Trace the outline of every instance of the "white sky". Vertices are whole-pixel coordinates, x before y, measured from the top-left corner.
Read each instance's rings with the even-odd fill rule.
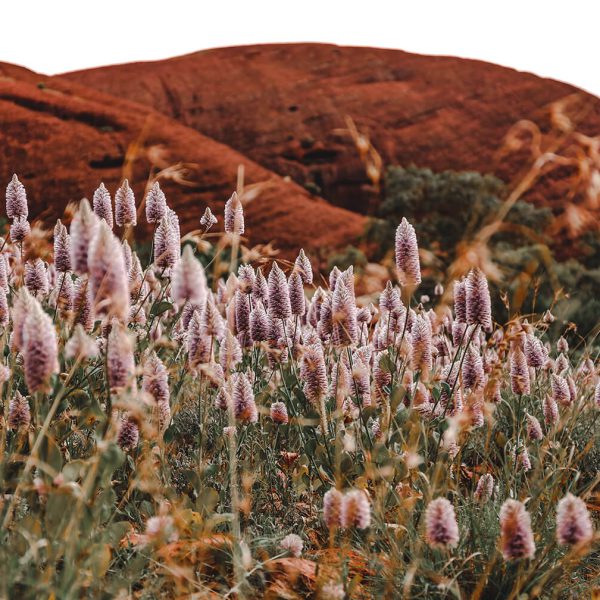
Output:
[[[15,63],[46,74],[137,60],[155,60],[207,48],[258,43],[308,41],[391,48],[426,54],[442,54],[481,59],[571,83],[600,96],[599,34],[600,30],[600,3],[596,0],[279,0],[0,0],[0,61]]]

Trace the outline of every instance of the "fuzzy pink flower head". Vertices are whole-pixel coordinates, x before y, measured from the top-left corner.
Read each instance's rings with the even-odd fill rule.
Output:
[[[162,269],[166,269],[173,268],[179,259],[180,255],[180,239],[171,219],[167,215],[160,220],[154,236],[154,263],[157,268]]]
[[[347,528],[366,529],[370,526],[371,520],[371,509],[368,497],[365,491],[358,489],[344,493],[341,515],[342,527]]]
[[[558,543],[564,545],[575,545],[587,543],[593,539],[594,534],[592,522],[588,510],[584,501],[570,493],[569,493],[559,501],[557,506],[556,525],[556,534]]]
[[[287,424],[289,420],[286,405],[282,402],[274,402],[270,408],[270,416],[274,423],[278,425],[283,425]]]
[[[300,273],[295,270],[291,273],[288,281],[289,295],[292,315],[297,316],[301,316],[305,314],[306,306],[303,283]]]
[[[423,380],[428,380],[429,372],[432,367],[432,332],[430,320],[419,315],[411,331],[411,340],[412,344],[411,353],[411,364],[413,369],[420,372]]]
[[[454,306],[456,321],[460,323],[467,323],[466,291],[466,281],[462,279],[454,281],[453,290],[454,302]]]
[[[81,275],[88,273],[88,255],[92,242],[95,237],[99,221],[98,217],[93,213],[87,199],[83,199],[80,204],[77,212],[73,218],[70,228],[71,240],[71,260],[72,268],[76,274]],[[107,225],[110,232],[110,227]]]
[[[322,344],[315,344],[306,347],[303,353],[300,369],[300,379],[303,383],[303,390],[308,400],[313,404],[318,406],[320,401],[327,393],[328,387],[326,366]]]
[[[326,492],[323,498],[323,516],[325,524],[330,528],[340,527],[342,524],[342,507],[344,500],[343,494],[339,490],[332,488]]]
[[[442,549],[454,548],[459,543],[459,531],[454,508],[446,498],[438,497],[430,502],[427,507],[425,515],[425,538],[428,545],[433,548]]]
[[[487,332],[492,332],[491,301],[487,279],[484,274],[478,267],[470,271],[466,281],[466,309],[467,323],[470,325],[481,325],[482,329]]]
[[[558,406],[556,402],[552,396],[546,396],[543,403],[543,408],[544,420],[547,426],[551,427],[557,424],[559,419],[559,413]]]
[[[559,375],[553,374],[551,376],[551,386],[553,399],[559,404],[565,406],[569,406],[571,403],[571,396],[568,383],[566,379]]]
[[[303,540],[297,535],[292,533],[287,535],[283,539],[280,543],[280,547],[284,550],[288,551],[291,555],[297,558],[301,556],[303,548]]]
[[[272,318],[277,319],[287,319],[292,315],[288,282],[283,272],[279,267],[275,261],[268,276],[268,310]]]
[[[134,194],[126,178],[115,194],[115,221],[119,227],[132,226],[137,226],[137,218]]]
[[[403,218],[396,231],[395,238],[395,257],[398,279],[401,285],[406,286],[415,286],[421,283],[421,275],[418,246],[416,234],[412,225],[404,218]]]
[[[535,368],[539,368],[543,367],[547,360],[548,354],[544,346],[540,340],[531,334],[526,336],[524,349],[528,365],[529,366]]]
[[[256,272],[256,276],[252,291],[252,297],[255,302],[259,301],[268,309],[269,293],[268,284],[260,268]]]
[[[220,344],[219,355],[219,362],[224,371],[234,370],[242,359],[242,351],[239,342],[228,328]]]
[[[253,293],[252,292],[256,278],[254,270],[251,265],[240,265],[238,270],[238,274],[239,288],[242,293],[247,294]]]
[[[133,341],[123,325],[117,321],[113,319],[107,341],[107,360],[108,382],[111,390],[118,390],[134,384],[135,366]]]
[[[562,336],[561,336],[558,341],[556,347],[558,352],[564,354],[568,353],[569,347],[569,345],[566,339]]]
[[[488,473],[481,476],[478,482],[475,492],[474,496],[477,502],[484,504],[488,502],[491,498],[493,493],[494,487],[494,479],[492,475]]]
[[[500,541],[501,549],[504,559],[508,561],[524,558],[533,558],[536,550],[531,525],[531,518],[523,503],[512,499],[507,499],[503,504],[500,511],[500,519],[501,537]]]
[[[298,272],[302,280],[305,285],[311,285],[313,282],[313,273],[312,266],[310,261],[306,255],[303,249],[300,249],[299,254],[295,261],[294,269]]]
[[[229,233],[239,235],[243,235],[245,228],[243,206],[235,191],[227,202],[226,201],[224,212],[224,227],[226,232]]]
[[[543,432],[539,420],[534,416],[526,413],[526,429],[528,437],[532,440],[537,441],[541,440],[543,437]]]
[[[356,317],[357,310],[354,295],[346,283],[343,277],[339,276],[337,280],[332,300],[332,338],[333,344],[337,347],[341,347],[353,345],[358,341],[358,325]]]
[[[204,228],[207,232],[211,227],[217,223],[217,219],[209,207],[206,207],[205,211],[200,219],[200,223]]]
[[[43,261],[39,258],[25,262],[24,275],[24,282],[29,292],[34,296],[38,298],[44,298],[49,292],[49,285],[47,271]]]
[[[262,304],[258,303],[251,312],[250,317],[250,334],[253,342],[262,342],[267,340],[269,336],[269,322],[267,314]]]
[[[207,293],[207,284],[204,269],[199,260],[195,257],[191,246],[186,244],[181,260],[178,261],[173,271],[172,284],[172,296],[174,301],[181,306],[187,302],[199,306],[203,306],[205,302]]]
[[[520,348],[516,348],[510,355],[510,366],[511,388],[513,392],[518,395],[528,395],[530,392],[530,382],[529,371],[526,359],[524,354]]]
[[[30,234],[31,230],[30,225],[26,217],[16,217],[11,225],[10,230],[10,236],[12,241],[18,243],[24,241],[26,237]]]
[[[27,399],[25,398],[17,391],[14,397],[10,399],[8,415],[8,426],[12,429],[27,429],[29,426],[31,417],[29,403]]]
[[[63,273],[71,270],[71,242],[70,237],[65,226],[58,220],[54,229],[54,264],[57,271]]]
[[[161,189],[158,181],[155,181],[146,196],[145,205],[146,218],[148,223],[157,223],[167,214],[167,204],[165,195]]]
[[[139,440],[139,428],[136,421],[126,415],[121,421],[117,439],[117,442],[120,448],[125,451],[131,451],[137,447]]]
[[[234,416],[238,421],[253,423],[258,420],[258,414],[251,383],[249,381],[247,377],[244,373],[235,373],[232,378],[232,404]]]
[[[28,208],[26,192],[25,188],[18,178],[16,174],[14,174],[6,189],[6,208],[8,218],[13,219],[21,217],[26,219],[28,215]]]
[[[104,219],[110,228],[112,229],[114,225],[112,202],[110,194],[102,182],[93,194],[93,202],[92,200],[93,211],[99,219]]]

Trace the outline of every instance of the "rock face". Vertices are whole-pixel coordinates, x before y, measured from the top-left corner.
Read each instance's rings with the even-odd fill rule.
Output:
[[[420,56],[399,51],[312,44],[293,44],[239,47],[210,50],[158,62],[126,64],[66,74],[66,78],[149,106],[208,136],[230,146],[280,175],[289,175],[298,183],[316,191],[331,203],[367,214],[379,200],[365,174],[365,167],[345,121],[350,116],[361,133],[366,133],[386,164],[427,166],[435,170],[472,170],[496,174],[509,183],[517,176],[523,164],[518,156],[508,160],[497,152],[509,128],[517,121],[530,118],[547,128],[551,115],[550,104],[577,92],[584,109],[576,130],[588,135],[600,134],[600,100],[565,84],[483,62],[449,57]],[[561,201],[563,190],[555,178],[540,185],[533,195],[537,199]]]
[[[199,219],[208,204],[220,218],[224,203],[236,187],[238,166],[244,167],[247,236],[254,243],[274,242],[283,252],[303,246],[309,250],[325,250],[342,246],[359,236],[364,227],[364,219],[360,215],[332,206],[291,181],[281,177],[234,150],[152,109],[58,77],[49,78],[12,65],[0,64],[0,182],[3,188],[16,171],[27,189],[31,217],[42,217],[48,226],[62,214],[67,203],[91,196],[102,180],[113,195],[123,177],[129,177],[139,206],[150,174],[162,173],[160,180],[170,205],[178,212],[184,232],[199,228]]]

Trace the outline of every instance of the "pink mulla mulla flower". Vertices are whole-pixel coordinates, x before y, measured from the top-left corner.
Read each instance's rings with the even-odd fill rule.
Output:
[[[476,389],[484,384],[484,371],[482,359],[480,351],[472,344],[466,349],[462,369],[462,382],[465,389]]]
[[[87,277],[78,277],[75,282],[73,298],[73,314],[74,324],[81,324],[86,332],[90,332],[94,324],[94,316],[91,295],[91,291]]]
[[[359,489],[355,489],[345,493],[343,497],[343,501],[341,509],[341,521],[344,528],[366,529],[370,526],[371,520],[371,509],[368,497],[365,491]]]
[[[176,212],[172,208],[167,208],[167,216],[169,219],[175,233],[175,237],[179,240],[181,239],[181,234],[179,218]]]
[[[467,323],[466,291],[466,281],[464,279],[454,281],[453,287],[454,307],[456,321],[460,323]]]
[[[50,380],[53,374],[57,374],[59,369],[58,358],[58,345],[56,333],[52,320],[36,299],[32,299],[29,305],[29,310],[25,318],[22,334],[22,352],[24,360],[24,367],[25,381],[30,394],[40,391],[47,392],[50,388]]]
[[[311,285],[313,282],[313,273],[312,266],[310,261],[306,255],[303,249],[300,249],[299,254],[295,261],[295,269],[299,274],[302,280],[305,285]]]
[[[323,349],[320,343],[305,347],[302,357],[300,368],[300,379],[303,383],[303,390],[308,400],[315,405],[319,405],[320,401],[327,393],[328,384],[326,367]]]
[[[125,178],[122,184],[117,191],[115,195],[115,212],[114,214],[116,223],[119,227],[132,226],[137,226],[137,218],[134,193],[129,184],[128,180]]]
[[[525,345],[524,350],[528,366],[535,368],[542,368],[547,359],[547,353],[541,341],[530,333],[525,339]]]
[[[594,396],[594,400],[597,408],[600,408],[600,380],[595,387]]]
[[[279,267],[275,261],[268,276],[268,296],[269,300],[268,309],[270,315],[275,319],[288,319],[291,315],[291,308],[288,283],[284,273]]]
[[[288,284],[291,312],[295,316],[301,316],[305,314],[306,306],[303,283],[301,276],[295,269],[291,274],[288,280]]]
[[[532,466],[531,459],[527,447],[521,444],[520,444],[518,448],[513,448],[511,453],[513,460],[516,460],[517,466],[521,468],[525,473],[531,470]]]
[[[297,558],[301,556],[303,548],[303,540],[297,535],[292,533],[287,535],[283,539],[280,543],[280,547],[289,552],[293,556]]]
[[[174,301],[181,306],[187,302],[199,306],[203,306],[205,302],[207,293],[207,284],[203,266],[195,256],[190,245],[186,245],[181,258],[174,267],[172,278],[172,289],[171,294]]]
[[[369,324],[372,319],[372,314],[371,310],[369,306],[365,306],[360,308],[357,312],[357,322],[362,325]]]
[[[187,328],[187,332],[186,343],[188,355],[188,362],[191,368],[195,368],[197,365],[210,362],[211,358],[211,338],[206,334],[202,325],[202,317],[198,311],[194,311]]]
[[[354,295],[345,282],[344,278],[339,277],[336,284],[332,300],[332,342],[337,348],[353,345],[358,341],[358,325],[356,319],[356,305]]]
[[[421,283],[421,275],[418,246],[416,234],[412,225],[404,218],[403,218],[396,231],[395,238],[395,259],[399,283],[404,286],[414,286]]]
[[[7,422],[10,429],[27,429],[29,426],[31,418],[29,402],[16,390],[15,396],[10,399]]]
[[[65,358],[82,360],[97,357],[99,350],[97,342],[87,334],[81,324],[77,324],[74,329],[73,333],[65,345]]]
[[[23,241],[30,234],[31,230],[29,223],[25,217],[18,217],[13,220],[10,229],[10,236],[12,241],[18,243]]]
[[[8,258],[6,254],[0,253],[0,285],[8,294],[9,290],[8,275],[10,270],[8,262]],[[5,240],[2,238],[0,238],[0,245],[5,244]]]
[[[200,220],[200,224],[205,228],[205,232],[212,228],[212,226],[217,223],[217,219],[208,206],[205,210]]]
[[[154,235],[154,263],[157,268],[165,270],[174,267],[180,256],[180,240],[170,219],[166,215],[160,221]]]
[[[503,504],[500,511],[500,521],[501,537],[500,541],[501,549],[504,559],[508,561],[524,558],[533,558],[535,551],[535,546],[531,524],[530,516],[522,502],[512,499],[508,499]]]
[[[219,362],[224,371],[229,371],[234,369],[238,365],[242,358],[242,351],[239,343],[235,336],[231,332],[230,330],[227,330],[220,344],[219,357]]]
[[[526,413],[526,429],[528,438],[535,441],[543,439],[543,432],[540,424],[538,419],[534,416]]]
[[[127,273],[129,273],[132,267],[133,253],[131,247],[126,239],[122,241],[122,247],[125,264]]]
[[[459,530],[453,505],[447,499],[442,497],[437,497],[428,504],[425,514],[425,540],[430,547],[443,550],[457,546],[459,541]]]
[[[129,282],[121,244],[105,221],[101,221],[98,227],[96,235],[93,240],[88,256],[89,282],[90,290],[93,300],[95,313],[100,316],[105,316],[117,317],[124,322],[129,318],[130,308]]]
[[[93,240],[95,236],[99,221],[98,217],[93,213],[87,199],[83,199],[80,204],[77,212],[73,218],[70,228],[71,242],[71,257],[72,269],[76,274],[81,275],[88,273],[88,254]]]
[[[553,397],[549,395],[545,397],[543,404],[543,411],[545,423],[549,427],[556,425],[559,419],[559,413],[558,406],[556,402]]]
[[[569,361],[565,355],[565,354],[561,353],[556,359],[555,364],[555,370],[557,373],[561,373],[565,371],[569,368]]]
[[[166,197],[162,190],[158,181],[155,181],[146,196],[145,205],[146,218],[148,223],[157,223],[166,215],[167,207]]]
[[[69,312],[73,310],[74,292],[74,284],[70,273],[64,273],[60,281],[55,288],[56,296],[56,305],[60,312],[61,317],[65,318]]]
[[[525,356],[521,349],[517,348],[510,353],[510,366],[511,388],[513,393],[519,395],[528,395],[530,392],[530,383],[529,370]]]
[[[251,294],[256,280],[256,275],[251,265],[240,265],[238,271],[238,275],[239,289],[242,293],[247,294]]]
[[[125,415],[121,421],[117,438],[117,443],[122,450],[127,451],[131,451],[137,447],[139,440],[139,428],[137,423],[132,417]]]
[[[24,275],[24,282],[29,292],[36,297],[45,297],[49,291],[49,284],[45,266],[43,261],[39,258],[25,262]]]
[[[332,299],[330,295],[327,295],[322,302],[319,313],[319,321],[317,325],[317,332],[321,340],[326,343],[332,335],[333,329]]]
[[[144,361],[142,387],[143,391],[150,395],[153,399],[158,409],[159,423],[159,430],[164,431],[168,425],[171,416],[170,409],[170,394],[167,369],[155,352],[150,352]]]
[[[592,522],[585,501],[568,492],[567,495],[558,502],[556,520],[556,535],[558,543],[564,545],[575,545],[584,544],[591,541],[594,536],[594,532]]]
[[[571,397],[569,388],[567,380],[561,376],[553,373],[551,376],[551,386],[553,399],[559,404],[566,406],[569,406],[571,403]]]
[[[225,205],[224,212],[224,228],[227,233],[239,235],[243,235],[245,230],[243,206],[236,192],[233,192],[232,196],[228,200]]]
[[[92,201],[93,211],[99,219],[104,219],[110,228],[112,229],[114,225],[112,202],[110,194],[102,182],[94,192]]]
[[[133,301],[142,296],[142,288],[144,284],[144,275],[140,260],[136,253],[132,253],[132,263],[128,273],[130,297]]]
[[[113,319],[110,332],[107,339],[107,359],[108,382],[111,390],[116,390],[128,387],[134,383],[135,368],[134,349],[132,338],[127,332],[126,328],[120,323]]]
[[[480,504],[484,504],[488,502],[492,497],[493,492],[494,488],[494,479],[492,475],[488,473],[481,476],[478,482],[474,495],[475,500]]]
[[[212,293],[208,293],[204,307],[201,315],[202,319],[201,323],[204,333],[209,336],[220,338],[223,334],[224,326],[223,319],[220,314],[214,300]]]
[[[14,174],[6,189],[6,209],[8,218],[13,219],[21,217],[27,218],[28,214],[28,206],[26,192],[25,188],[18,178],[16,174]]]
[[[274,402],[270,408],[270,416],[274,423],[278,425],[287,424],[289,420],[286,405],[282,402]]]
[[[0,286],[0,324],[4,329],[8,325],[10,316],[10,311],[7,297],[6,292],[3,287]]]
[[[575,383],[573,378],[570,374],[566,378],[567,383],[569,390],[570,404],[574,404],[577,399],[577,391]]]
[[[267,340],[269,335],[269,321],[265,310],[262,303],[258,303],[251,312],[250,317],[250,335],[253,342],[262,342]]]
[[[339,276],[341,275],[341,272],[337,266],[334,266],[332,270],[330,272],[328,280],[329,282],[329,288],[330,290],[334,290]]]
[[[249,332],[250,327],[250,302],[247,294],[242,293],[239,289],[236,291],[235,308],[235,329],[237,333]]]
[[[391,382],[392,376],[388,366],[383,363],[387,355],[383,353],[379,353],[374,357],[373,378],[376,399],[379,401],[388,397],[385,388],[389,386]]]
[[[256,272],[255,280],[252,291],[252,295],[253,301],[257,302],[260,301],[268,309],[269,290],[267,281],[264,276],[260,267]]]
[[[428,380],[429,374],[432,367],[432,334],[430,320],[419,315],[412,330],[411,365],[414,370],[420,372],[422,380]]]
[[[467,327],[466,323],[455,320],[452,324],[452,342],[455,347],[458,347],[461,343],[466,337]]]
[[[320,312],[322,304],[325,298],[325,294],[324,290],[320,287],[318,287],[313,295],[308,308],[307,313],[307,321],[315,330],[317,329],[320,316]]]
[[[54,264],[57,271],[63,273],[71,270],[71,240],[66,228],[59,219],[54,229]]]
[[[232,377],[232,391],[231,395],[232,399],[233,414],[236,419],[243,422],[256,422],[258,416],[252,386],[247,377],[244,373],[234,373]]]
[[[466,281],[466,303],[467,323],[470,325],[481,325],[482,329],[487,332],[492,332],[491,302],[487,279],[484,274],[478,267],[470,271]]]
[[[564,354],[568,353],[569,347],[567,340],[562,336],[561,336],[558,341],[556,345],[557,351]]]
[[[324,494],[323,501],[323,518],[326,525],[330,529],[342,526],[342,508],[344,501],[343,493],[333,487]]]
[[[351,373],[353,384],[352,388],[354,401],[360,403],[363,407],[371,405],[370,374],[370,369],[368,364],[355,354],[353,357],[353,361]]]

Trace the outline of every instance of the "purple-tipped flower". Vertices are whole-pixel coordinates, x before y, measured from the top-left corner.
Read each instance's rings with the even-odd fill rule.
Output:
[[[71,239],[71,262],[73,271],[79,275],[88,274],[88,254],[93,240],[95,236],[99,221],[97,216],[93,213],[87,199],[83,199],[79,205],[79,209],[72,220],[70,229]],[[111,230],[107,223],[107,227]]]
[[[551,378],[551,382],[552,394],[554,399],[557,403],[568,407],[571,403],[571,397],[569,388],[567,380],[560,375],[552,374]]]
[[[546,396],[543,403],[543,411],[545,423],[549,427],[555,426],[559,419],[559,413],[558,406],[556,402],[552,396]]]
[[[356,318],[356,305],[354,296],[348,287],[343,277],[338,277],[335,288],[332,300],[331,314],[332,322],[332,341],[336,347],[342,347],[355,344],[358,340],[358,324]]]
[[[528,366],[535,368],[540,368],[544,366],[548,358],[548,354],[544,346],[540,340],[531,334],[528,334],[525,340],[525,353]]]
[[[416,234],[412,225],[404,218],[403,218],[396,231],[395,238],[395,257],[398,279],[401,285],[408,286],[414,286],[421,283],[421,275],[418,246]]]
[[[191,368],[193,368],[200,364],[210,362],[211,358],[211,338],[206,334],[202,324],[201,316],[196,309],[189,322],[187,330],[187,343],[188,361]]]
[[[232,392],[232,400],[234,417],[239,421],[253,423],[258,421],[258,413],[251,384],[244,373],[236,373],[233,375]]]
[[[125,415],[121,422],[117,439],[117,443],[122,450],[127,451],[133,450],[137,447],[139,440],[139,428],[135,420]]]
[[[195,257],[192,249],[190,245],[186,245],[181,260],[178,261],[173,271],[172,284],[172,296],[175,302],[181,305],[187,302],[199,306],[203,306],[206,299],[207,289],[206,278],[203,267],[199,260]]]
[[[487,332],[492,332],[491,302],[487,279],[484,274],[478,267],[470,271],[466,281],[466,311],[467,323],[470,325],[481,325],[482,329]]]
[[[292,315],[288,283],[284,274],[275,261],[268,276],[268,310],[272,318],[277,319],[287,319]]]
[[[81,277],[76,280],[73,299],[73,306],[74,324],[81,324],[85,331],[90,332],[94,324],[94,317],[91,294],[89,283],[87,277]]]
[[[288,281],[290,303],[292,315],[297,316],[301,316],[305,314],[306,306],[302,276],[295,269],[291,274]]]
[[[418,316],[411,332],[412,341],[411,356],[411,360],[412,368],[416,371],[420,371],[422,380],[427,380],[432,366],[432,335],[431,324],[428,318]]]
[[[102,182],[93,194],[93,211],[99,219],[104,219],[110,228],[112,229],[114,224],[111,198],[110,194]]]
[[[44,297],[49,293],[49,285],[47,271],[43,261],[39,258],[25,262],[24,277],[24,282],[29,292],[34,296],[39,298]]]
[[[535,551],[535,546],[531,524],[530,516],[526,509],[524,504],[516,500],[507,499],[501,507],[500,516],[501,539],[500,541],[502,554],[505,560],[509,561],[524,558],[533,558]]]
[[[475,499],[478,503],[483,504],[487,503],[491,499],[493,492],[494,484],[494,480],[492,474],[486,473],[481,476],[478,482],[474,495]]]
[[[8,426],[12,429],[18,429],[22,428],[25,429],[29,427],[31,417],[29,404],[28,400],[21,395],[17,390],[14,397],[10,401],[8,415]]]
[[[560,353],[566,354],[569,350],[569,346],[567,340],[562,336],[561,336],[558,341],[556,347],[557,347],[557,351]]]
[[[313,281],[313,273],[312,266],[310,261],[306,255],[303,249],[300,249],[299,255],[296,259],[295,264],[295,268],[294,270],[298,271],[303,283],[306,285],[311,285]]]
[[[276,402],[271,405],[270,410],[270,416],[274,423],[278,425],[287,424],[289,420],[286,405],[282,402]]]
[[[269,293],[267,281],[264,276],[260,267],[256,272],[256,276],[252,291],[252,296],[254,302],[260,301],[267,309],[268,307]]]
[[[528,395],[530,392],[530,381],[529,372],[525,356],[521,349],[517,347],[510,355],[510,365],[511,387],[514,394],[521,395]]]
[[[597,408],[600,408],[600,380],[595,387],[594,396],[595,403]]]
[[[134,355],[134,349],[131,337],[127,332],[124,326],[114,319],[111,324],[111,329],[107,341],[107,360],[108,382],[111,390],[116,390],[125,388],[134,383],[135,366]]]
[[[303,548],[303,540],[297,535],[292,533],[287,535],[281,542],[280,545],[281,548],[287,551],[293,556],[297,558],[301,556]]]
[[[342,526],[342,508],[344,500],[343,494],[338,489],[332,488],[326,492],[323,498],[323,515],[324,521],[328,528],[334,528]]]
[[[239,342],[228,328],[221,343],[219,353],[219,361],[224,371],[233,370],[242,359],[242,351]]]
[[[130,311],[129,281],[121,245],[105,221],[101,221],[98,227],[97,233],[92,242],[88,257],[89,283],[91,295],[93,299],[95,313],[100,316],[105,315],[115,317],[124,322],[128,319]]]
[[[217,219],[208,206],[200,219],[200,223],[205,229],[207,232],[211,227],[217,223]]]
[[[371,510],[369,501],[366,492],[357,488],[346,493],[343,498],[341,517],[342,527],[347,528],[366,529],[370,526],[371,518]]]
[[[459,531],[455,513],[453,506],[446,498],[438,497],[430,502],[427,507],[425,515],[425,538],[428,545],[433,548],[442,549],[442,550],[455,547],[459,541]]]
[[[8,301],[5,289],[0,286],[0,324],[4,329],[8,325],[10,316]]]
[[[125,179],[115,195],[115,221],[119,227],[132,226],[137,226],[137,221],[135,199],[133,191],[130,187],[127,179]]]
[[[526,413],[526,429],[528,438],[535,441],[543,439],[543,432],[540,424],[538,419],[534,416]]]
[[[224,327],[223,320],[215,304],[212,294],[207,294],[207,297],[204,309],[202,313],[202,326],[206,335],[216,337],[221,337]]]
[[[454,282],[453,291],[454,301],[454,305],[456,321],[460,323],[467,323],[466,291],[466,281],[463,279]]]
[[[167,214],[167,204],[165,195],[161,189],[158,181],[155,181],[146,196],[146,206],[145,204],[146,218],[149,223],[157,223]]]
[[[235,333],[242,334],[249,332],[250,326],[250,302],[247,294],[243,293],[237,289],[235,297]]]
[[[71,270],[71,242],[70,237],[65,226],[58,219],[54,231],[54,264],[57,271],[63,273]]]
[[[50,390],[50,380],[53,374],[58,373],[59,368],[58,361],[58,348],[56,332],[52,321],[37,300],[31,299],[28,313],[25,318],[22,334],[22,351],[24,359],[24,367],[25,381],[30,394],[40,391],[44,392]]]
[[[147,357],[144,364],[142,386],[143,391],[150,395],[153,399],[158,409],[158,423],[160,431],[164,431],[167,427],[169,423],[171,414],[170,409],[170,395],[167,369],[155,352],[151,352]]]
[[[226,201],[224,212],[224,227],[226,232],[231,234],[242,235],[245,229],[244,222],[244,214],[242,204],[235,191],[227,202]]]
[[[594,534],[592,522],[587,508],[585,502],[581,499],[569,493],[558,502],[556,520],[556,534],[558,543],[564,545],[575,545],[587,543],[593,539]]]
[[[238,270],[238,274],[239,288],[242,293],[247,294],[252,293],[254,285],[256,280],[256,276],[254,270],[251,265],[240,265]]]
[[[262,342],[268,340],[269,334],[269,321],[265,310],[261,303],[258,303],[251,312],[250,317],[250,335],[253,342]]]
[[[465,353],[462,371],[463,385],[465,389],[475,389],[483,385],[485,376],[482,358],[479,350],[471,343],[466,350]]]
[[[6,189],[6,208],[8,218],[15,219],[20,217],[27,218],[28,214],[28,209],[26,192],[25,188],[18,178],[16,174],[14,174]]]
[[[167,215],[161,219],[154,236],[154,263],[157,268],[162,269],[166,269],[174,267],[180,256],[180,239],[174,227],[171,219]]]
[[[325,360],[322,345],[317,344],[306,347],[303,353],[300,369],[300,379],[304,382],[303,389],[308,400],[315,405],[318,406],[321,400],[327,393],[328,386]]]
[[[26,218],[27,217],[16,217],[11,225],[10,230],[10,236],[12,241],[18,243],[22,242],[29,235],[31,231],[30,225]]]

